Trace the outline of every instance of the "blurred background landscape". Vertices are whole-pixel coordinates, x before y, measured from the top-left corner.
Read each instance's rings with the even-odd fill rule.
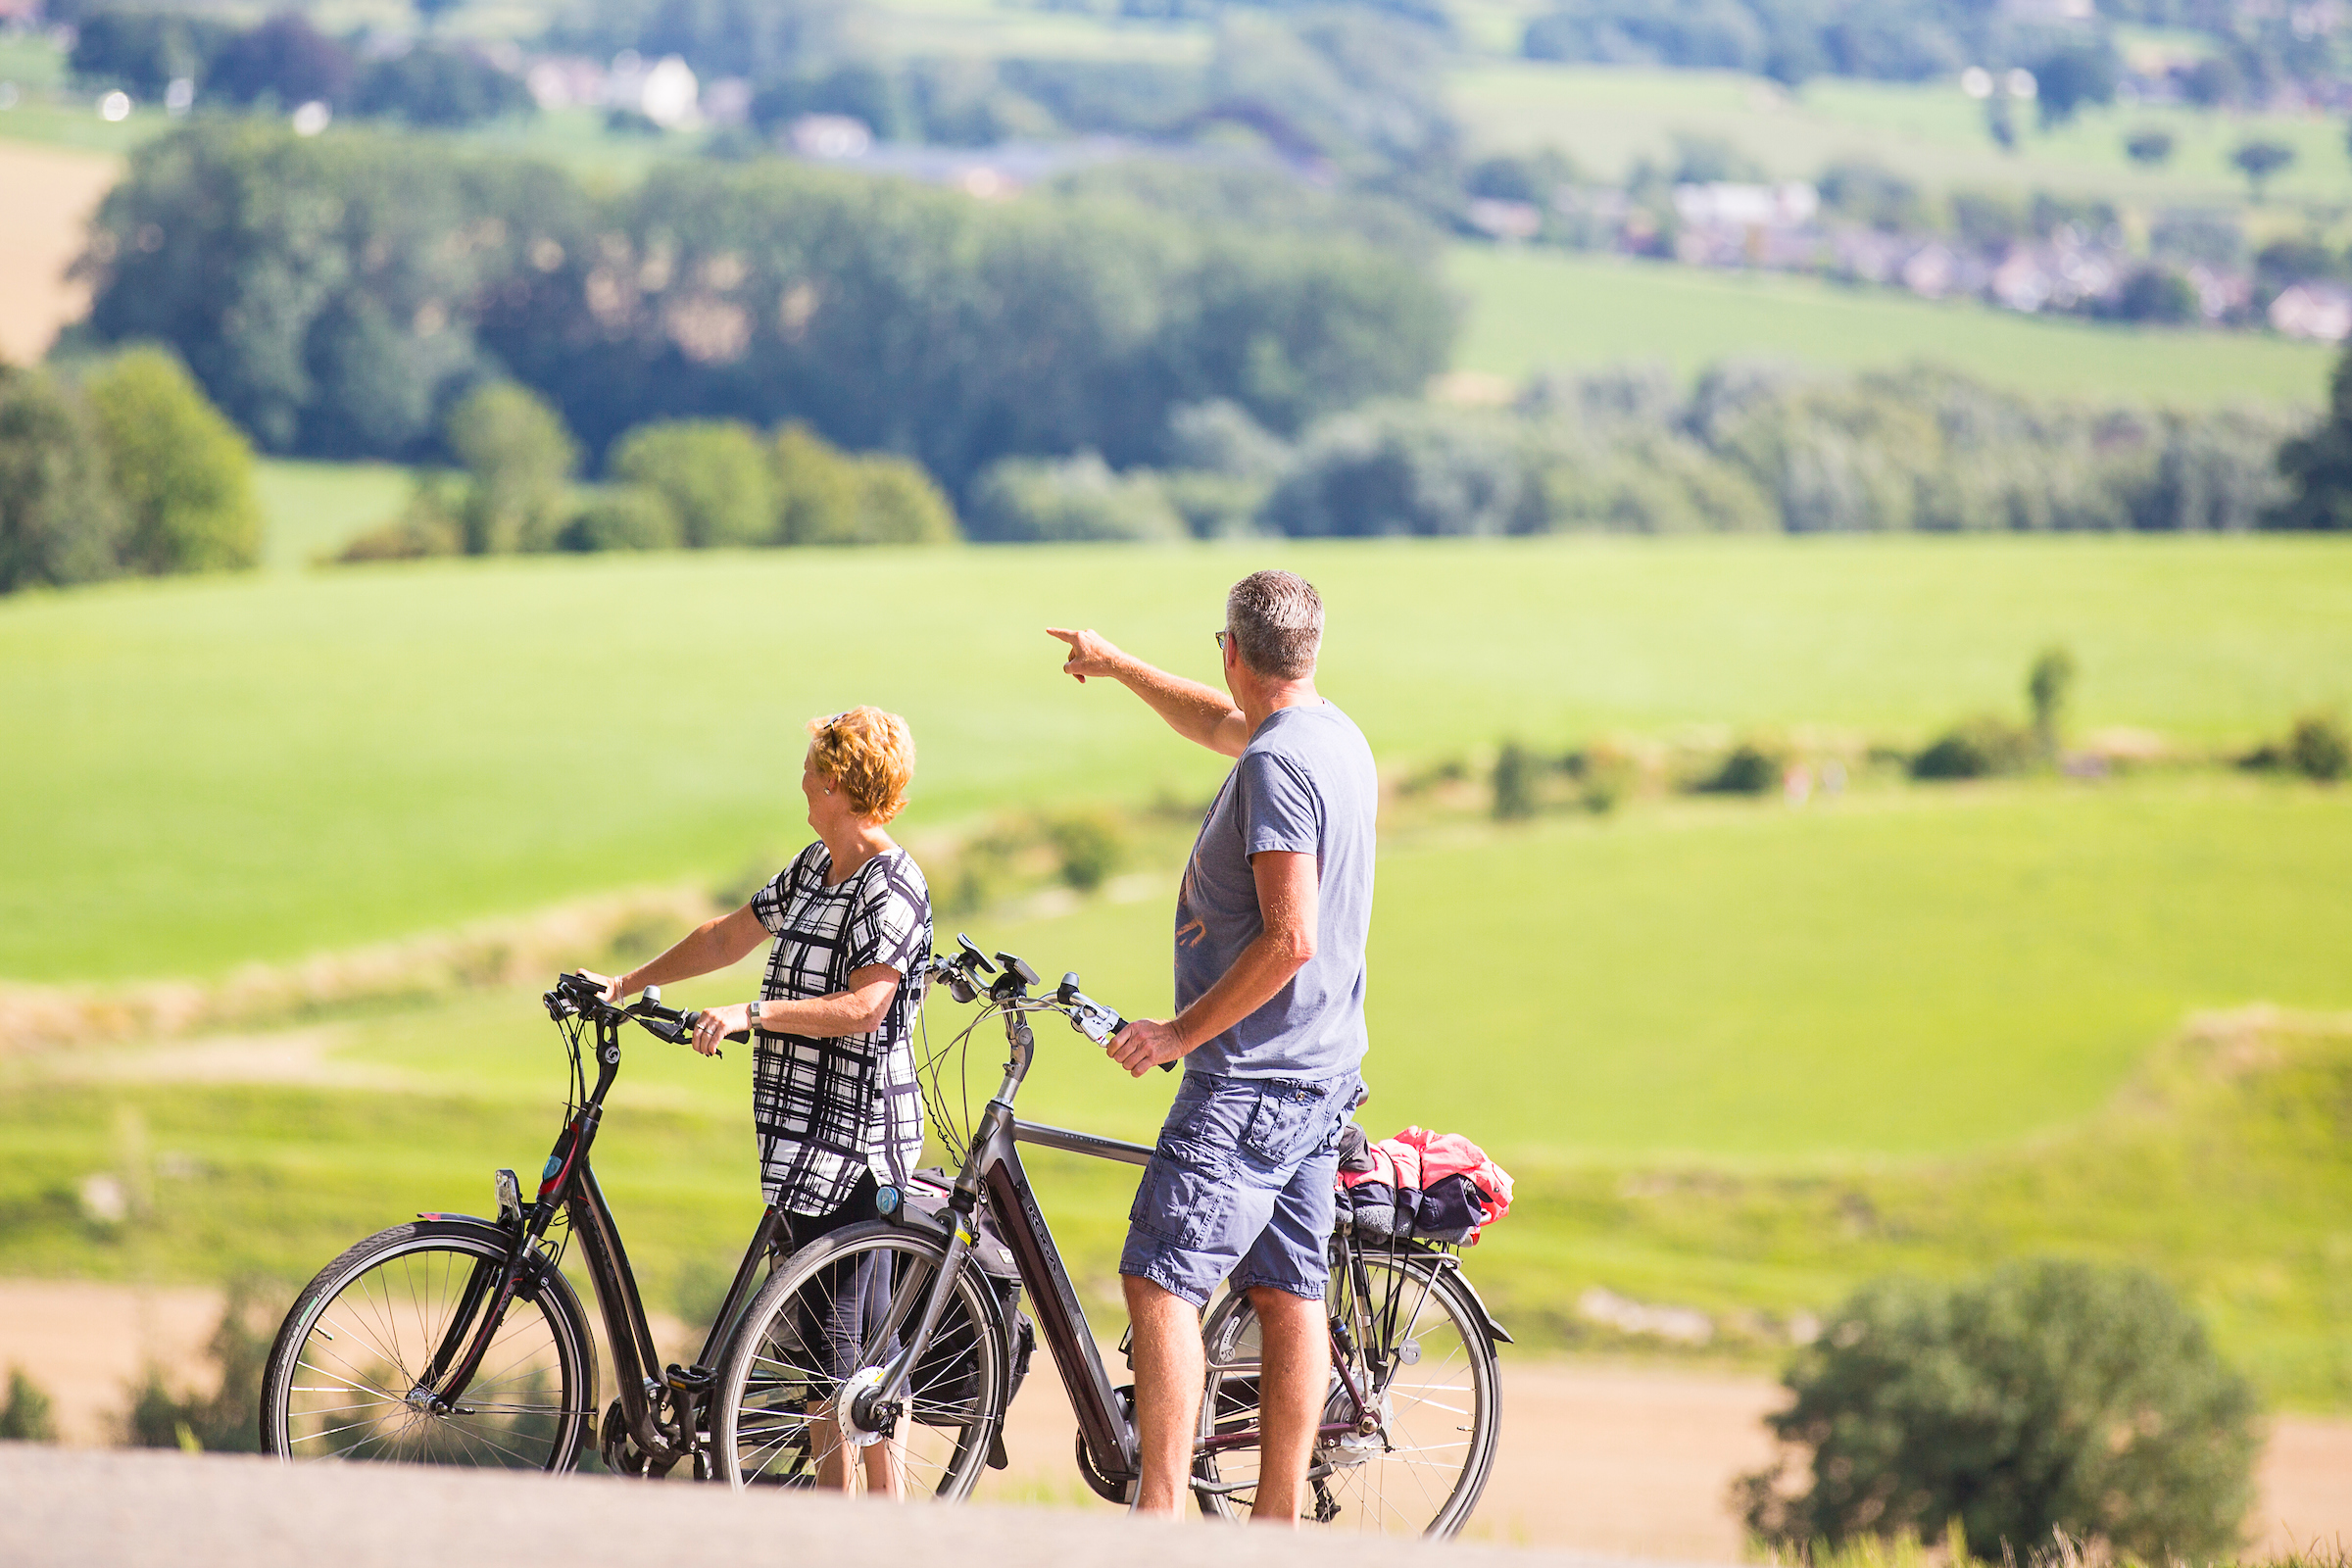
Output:
[[[535,1167],[562,1106],[562,1058],[536,998],[556,969],[628,962],[749,893],[806,839],[794,789],[803,718],[867,701],[907,715],[923,759],[904,831],[956,928],[1141,1015],[1164,1008],[1174,877],[1221,770],[1118,695],[1065,681],[1044,624],[1091,624],[1157,663],[1210,679],[1224,587],[1262,564],[1304,572],[1331,607],[1322,683],[1371,736],[1385,774],[1368,1131],[1420,1122],[1476,1137],[1519,1177],[1518,1205],[1469,1259],[1529,1378],[1606,1366],[1668,1380],[1606,1389],[1615,1416],[1725,1395],[1694,1481],[1660,1508],[1712,1510],[1695,1535],[1559,1516],[1529,1470],[1488,1533],[1663,1554],[1740,1549],[1722,1495],[1779,1370],[1858,1285],[1892,1271],[1951,1281],[2040,1252],[2151,1269],[2196,1313],[2302,1455],[2295,1527],[2352,1528],[2352,384],[2331,386],[2352,322],[2352,15],[2338,5],[2161,0],[1425,0],[1304,6],[1223,0],[326,0],[305,7],[0,1],[0,1356],[58,1396],[70,1439],[232,1442],[242,1416],[205,1402],[242,1353],[228,1289],[262,1326],[343,1245],[420,1209],[480,1210],[493,1166]],[[745,1060],[669,1054],[636,1042],[598,1153],[642,1280],[679,1338],[714,1306],[756,1215]],[[1039,1118],[1143,1137],[1166,1095],[1052,1037],[1026,1102]],[[1042,1164],[1062,1240],[1109,1317],[1127,1187],[1077,1160]],[[751,967],[669,1000],[738,1001]],[[1075,1500],[1048,1464],[1013,1494]]]

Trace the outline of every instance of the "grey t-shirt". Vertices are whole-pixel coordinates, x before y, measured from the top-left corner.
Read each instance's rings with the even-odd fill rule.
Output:
[[[1186,1070],[1250,1078],[1320,1078],[1353,1068],[1368,1049],[1363,1010],[1366,980],[1365,951],[1373,894],[1378,779],[1371,750],[1358,728],[1333,704],[1277,710],[1258,727],[1221,788],[1204,820],[1186,869],[1177,904],[1174,956],[1175,1001],[1181,1010],[1220,979],[1263,927],[1250,857],[1268,851],[1305,852],[1318,858],[1317,942],[1314,956],[1276,996],[1231,1029],[1203,1044],[1186,1056]]]

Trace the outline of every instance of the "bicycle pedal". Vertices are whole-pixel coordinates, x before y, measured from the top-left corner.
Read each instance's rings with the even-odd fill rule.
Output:
[[[713,1370],[699,1364],[685,1368],[673,1362],[665,1368],[665,1379],[670,1389],[681,1394],[704,1394],[710,1392],[715,1382],[716,1375]]]

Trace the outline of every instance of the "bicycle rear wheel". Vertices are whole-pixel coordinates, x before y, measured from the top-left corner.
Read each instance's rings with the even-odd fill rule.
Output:
[[[1382,1535],[1452,1536],[1468,1520],[1492,1468],[1499,1417],[1497,1361],[1484,1318],[1450,1264],[1438,1254],[1412,1250],[1354,1250],[1332,1274],[1327,1304],[1354,1343],[1347,1369],[1365,1394],[1378,1427],[1371,1435],[1349,1432],[1319,1439],[1311,1456],[1304,1517],[1340,1529]],[[1210,1448],[1196,1461],[1195,1487],[1204,1512],[1230,1517],[1246,1512],[1253,1499],[1259,1453],[1250,1436],[1258,1426],[1259,1323],[1246,1293],[1230,1293],[1212,1312],[1203,1329],[1208,1372],[1200,1436]],[[1322,1416],[1326,1425],[1354,1419],[1356,1404],[1335,1374]]]
[[[422,1220],[385,1230],[346,1250],[305,1287],[281,1327],[267,1363],[260,1411],[263,1450],[289,1459],[333,1459],[564,1471],[576,1463],[594,1395],[593,1346],[577,1297],[560,1274],[549,1268],[530,1291],[511,1302],[457,1407],[436,1413],[421,1383],[444,1348],[469,1345],[494,1295],[512,1244],[506,1231],[479,1221]]]
[[[716,1473],[735,1487],[843,1487],[851,1474],[875,1475],[866,1453],[842,1440],[844,1389],[854,1392],[890,1362],[917,1323],[945,1256],[945,1240],[934,1233],[879,1223],[852,1227],[819,1239],[791,1256],[747,1308],[730,1340],[717,1384],[711,1445]],[[886,1441],[891,1483],[907,1495],[960,1500],[976,1483],[1002,1420],[1007,1374],[1001,1305],[975,1262],[960,1272],[924,1355],[916,1364],[895,1433]]]

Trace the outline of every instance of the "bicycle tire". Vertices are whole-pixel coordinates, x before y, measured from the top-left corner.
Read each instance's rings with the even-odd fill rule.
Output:
[[[267,1361],[260,1410],[262,1450],[287,1460],[357,1460],[564,1472],[578,1460],[595,1396],[594,1345],[577,1295],[553,1267],[512,1302],[456,1412],[435,1415],[410,1399],[477,1270],[503,1266],[513,1245],[509,1233],[482,1220],[429,1219],[392,1227],[347,1249],[306,1286],[281,1325]]]
[[[1328,1299],[1332,1312],[1367,1343],[1357,1345],[1349,1370],[1371,1384],[1382,1429],[1368,1438],[1349,1434],[1319,1441],[1311,1457],[1306,1519],[1368,1534],[1450,1537],[1466,1523],[1491,1473],[1499,1428],[1499,1369],[1485,1318],[1449,1262],[1430,1252],[1379,1250],[1358,1253],[1371,1288],[1362,1300],[1345,1266],[1334,1269]],[[1200,1430],[1202,1441],[1257,1425],[1257,1318],[1246,1293],[1228,1292],[1203,1326],[1207,1367]],[[1196,1461],[1194,1485],[1203,1512],[1230,1518],[1246,1513],[1258,1457],[1254,1446],[1208,1452]],[[1335,1373],[1324,1420],[1345,1420],[1352,1407]]]
[[[711,1422],[713,1472],[734,1487],[814,1487],[834,1457],[835,1426],[821,1413],[835,1408],[844,1381],[880,1368],[897,1352],[900,1332],[911,1329],[946,1254],[944,1236],[877,1221],[834,1232],[793,1254],[760,1291],[739,1320],[722,1362]],[[975,1261],[963,1270],[910,1385],[892,1451],[904,1491],[951,1501],[966,1496],[979,1477],[1003,1419],[1008,1375],[1002,1307]]]

